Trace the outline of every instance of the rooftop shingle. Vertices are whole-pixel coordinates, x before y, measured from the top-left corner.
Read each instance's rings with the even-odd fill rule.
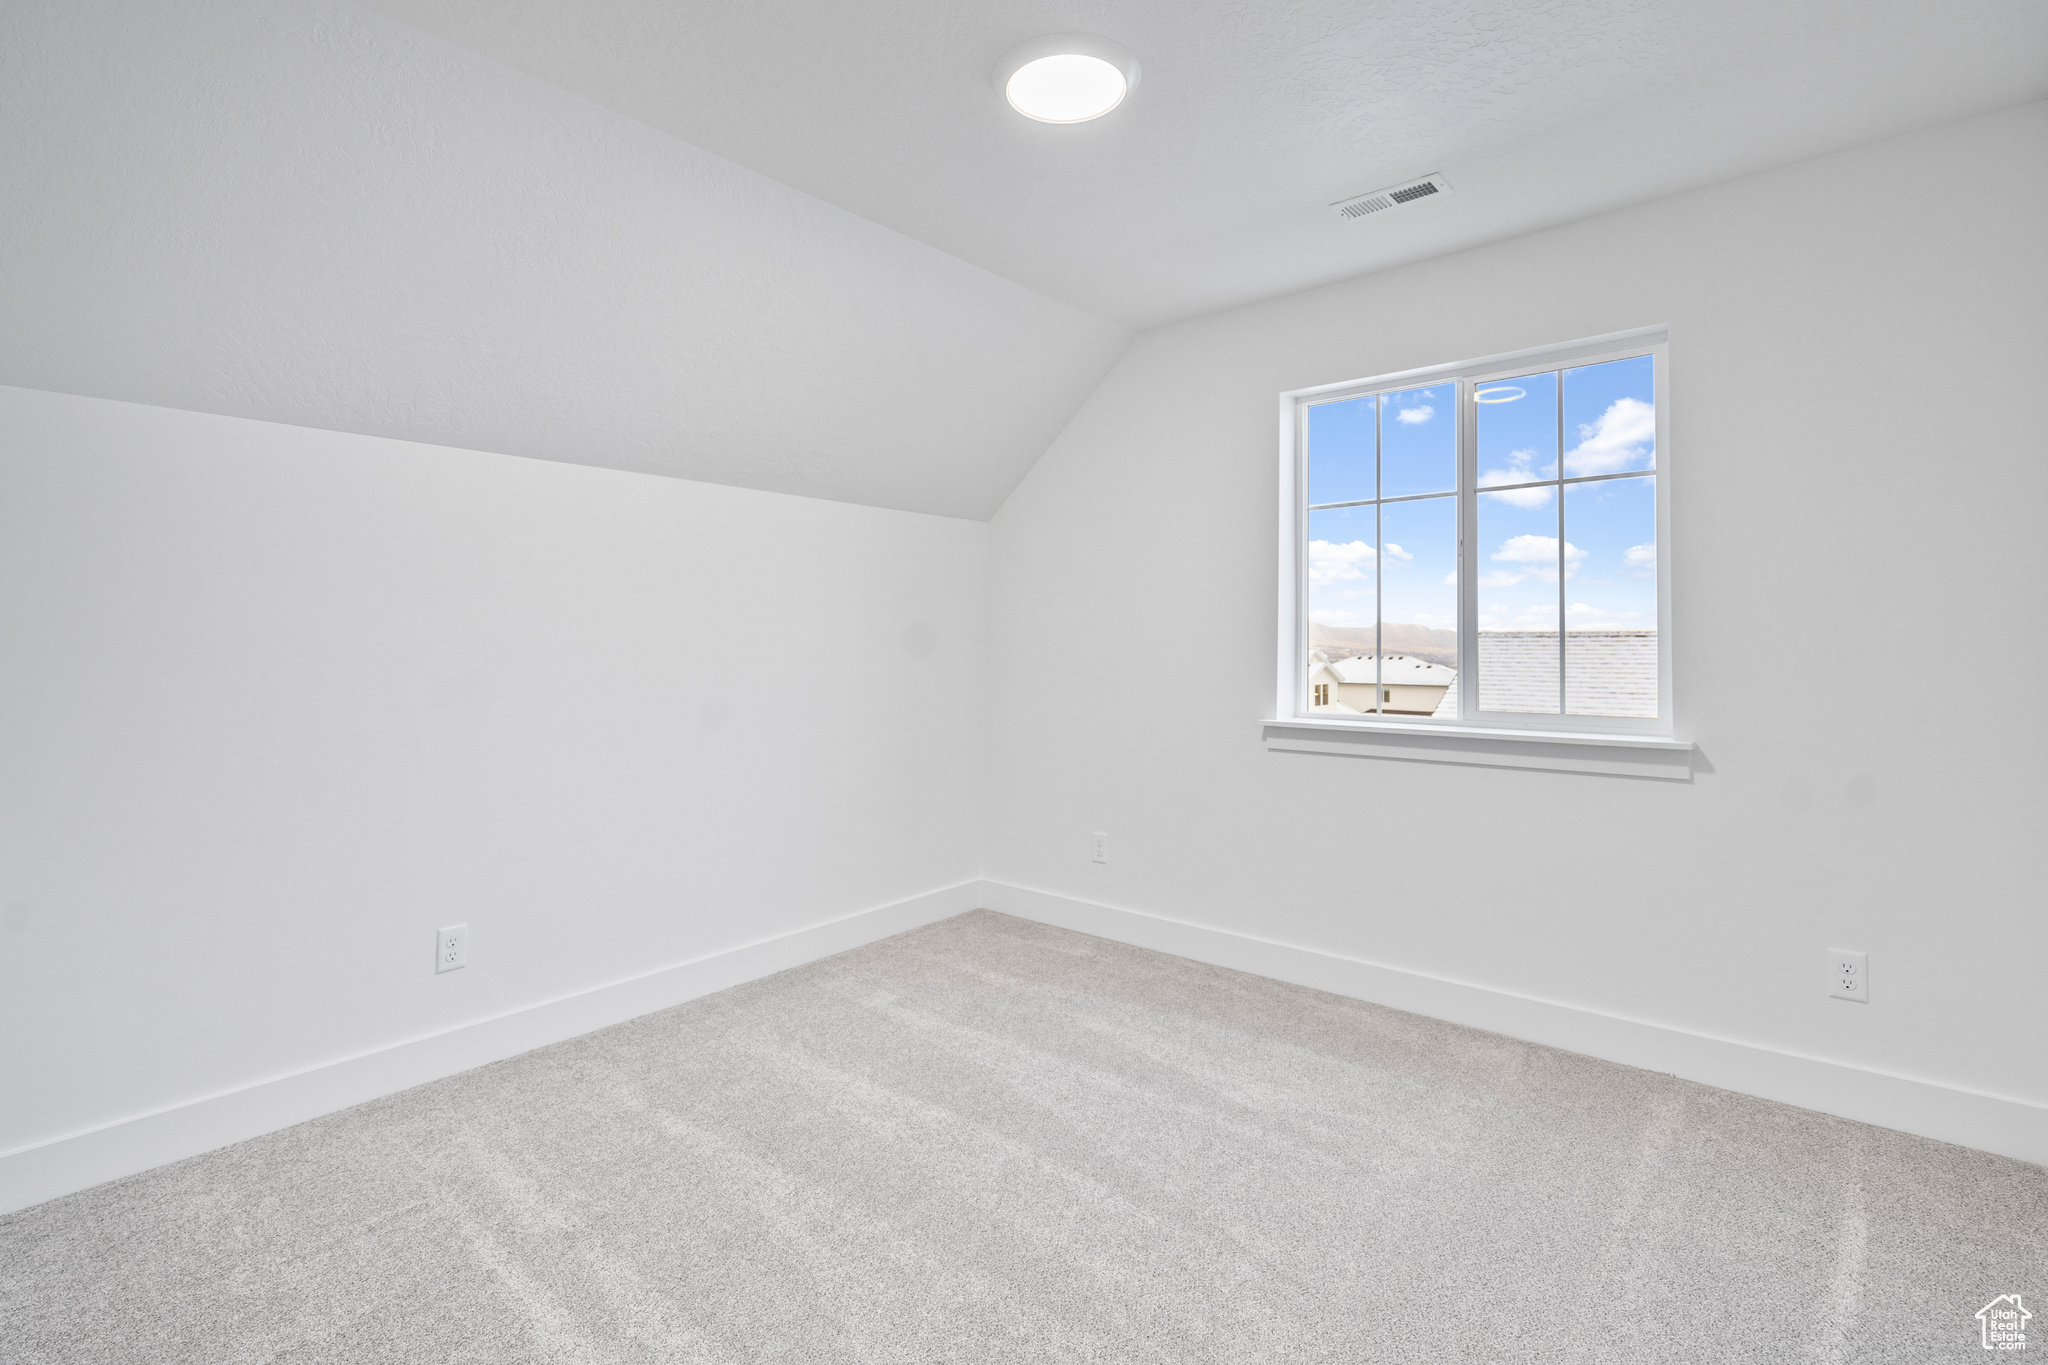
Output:
[[[1656,630],[1572,630],[1567,633],[1566,685],[1568,709],[1572,714],[1655,718],[1658,706],[1658,643]],[[1479,673],[1482,711],[1555,714],[1558,692],[1558,636],[1556,631],[1479,632]],[[1433,716],[1440,718],[1457,718],[1457,687],[1449,688]]]

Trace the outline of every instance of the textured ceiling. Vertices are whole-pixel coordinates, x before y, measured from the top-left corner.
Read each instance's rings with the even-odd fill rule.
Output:
[[[1138,325],[1192,315],[1492,239],[2048,94],[2048,5],[2039,0],[1163,0],[1063,0],[1033,5],[911,0],[846,5],[804,0],[374,0],[385,11],[1078,307]],[[1145,67],[1142,85],[1125,106],[1097,123],[1061,128],[1010,114],[988,79],[995,58],[1022,39],[1067,30],[1095,31],[1133,47]],[[1341,223],[1324,206],[1339,198],[1433,171],[1447,172],[1455,195],[1383,218]]]
[[[989,516],[1121,351],[1126,331],[574,96],[366,10],[314,3],[10,1],[0,18],[0,383],[971,517]]]

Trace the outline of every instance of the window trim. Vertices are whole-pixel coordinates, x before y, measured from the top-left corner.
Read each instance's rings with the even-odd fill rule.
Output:
[[[1669,506],[1672,465],[1667,327],[1658,325],[1461,361],[1288,391],[1279,395],[1279,630],[1274,721],[1297,731],[1303,722],[1353,734],[1399,726],[1399,733],[1462,734],[1493,741],[1520,737],[1552,746],[1580,735],[1670,739],[1676,733],[1671,666],[1674,630]],[[1478,712],[1476,670],[1466,663],[1476,657],[1477,617],[1476,529],[1477,425],[1470,419],[1473,389],[1523,374],[1646,355],[1653,357],[1656,404],[1656,457],[1653,471],[1656,478],[1659,715],[1655,718],[1578,716],[1559,713]],[[1446,381],[1456,382],[1459,635],[1459,716],[1455,719],[1311,714],[1307,705],[1307,591],[1306,409],[1316,404]],[[1567,484],[1597,479],[1564,480],[1560,453],[1559,480],[1560,502]],[[1560,614],[1561,650],[1565,622]]]

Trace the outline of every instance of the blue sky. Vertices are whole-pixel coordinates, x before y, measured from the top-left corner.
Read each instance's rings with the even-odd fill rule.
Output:
[[[1564,536],[1560,555],[1557,483],[1480,494],[1478,509],[1479,629],[1557,629],[1560,559],[1570,628],[1656,627],[1653,369],[1651,358],[1642,357],[1482,384],[1476,405],[1479,484],[1482,489],[1557,478],[1562,418],[1564,478],[1644,471],[1643,476],[1564,486]],[[1452,629],[1456,618],[1454,498],[1385,504],[1383,531],[1375,531],[1373,506],[1310,512],[1310,616],[1324,625],[1373,625],[1375,585],[1383,585],[1385,620]],[[1311,503],[1448,491],[1455,487],[1455,387],[1438,386],[1315,406],[1309,410],[1309,482]],[[1383,489],[1374,488],[1374,434],[1377,421]]]

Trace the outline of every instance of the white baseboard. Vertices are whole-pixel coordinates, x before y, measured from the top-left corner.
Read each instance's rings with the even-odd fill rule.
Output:
[[[1008,914],[1358,999],[1838,1116],[2048,1166],[2048,1106],[1983,1093],[1486,988],[1237,933],[992,881],[983,883],[982,906]]]
[[[573,1037],[978,908],[985,884],[976,880],[434,1033],[0,1154],[0,1214],[293,1125],[424,1083]]]
[[[428,1035],[0,1154],[0,1214],[295,1124],[822,958],[976,908],[989,909],[1724,1088],[2048,1166],[2048,1107],[1512,994],[1223,930],[993,881],[976,880]]]

